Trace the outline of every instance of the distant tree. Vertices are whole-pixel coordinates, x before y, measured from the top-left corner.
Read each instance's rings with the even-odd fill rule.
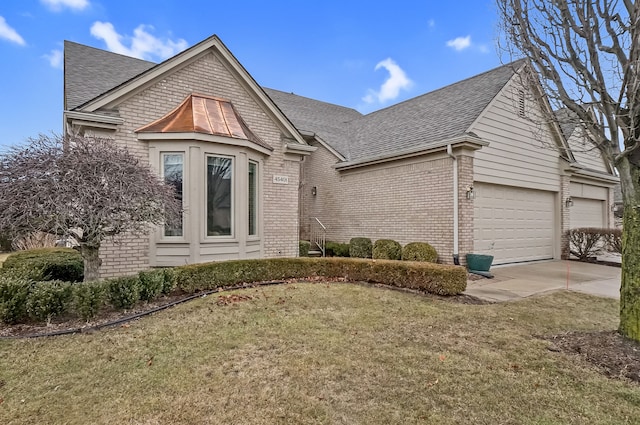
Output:
[[[4,229],[13,235],[23,235],[35,232],[43,232],[56,235],[61,238],[73,238],[79,245],[79,249],[84,261],[85,281],[96,280],[99,276],[100,259],[99,248],[106,238],[126,234],[148,233],[153,225],[163,224],[166,220],[175,220],[180,216],[181,206],[176,198],[174,189],[160,180],[159,176],[125,149],[117,146],[113,140],[93,137],[64,136],[41,136],[33,139],[25,146],[12,147],[6,153],[0,154],[0,229]]]
[[[586,130],[595,148],[617,169],[620,177],[624,208],[623,221],[622,271],[619,330],[626,337],[640,341],[640,61],[640,3],[630,0],[496,0],[503,29],[512,52],[527,58],[537,73],[553,108],[566,108]]]

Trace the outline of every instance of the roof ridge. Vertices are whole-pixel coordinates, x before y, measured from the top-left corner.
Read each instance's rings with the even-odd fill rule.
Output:
[[[286,95],[295,96],[301,98],[318,103],[321,103],[327,105],[334,106],[350,110],[356,112],[361,115],[364,115],[357,110],[357,109],[350,107],[313,98],[306,96],[301,95],[291,92],[287,92],[282,90],[265,87],[263,85],[263,89],[281,93]]]

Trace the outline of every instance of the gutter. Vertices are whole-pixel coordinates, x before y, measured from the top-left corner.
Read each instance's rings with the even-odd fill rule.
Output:
[[[416,147],[407,149],[402,151],[398,151],[391,155],[387,154],[367,158],[359,160],[340,163],[333,167],[337,170],[344,170],[367,166],[417,156],[428,154],[444,150],[446,147],[448,150],[451,145],[458,145],[465,146],[470,149],[476,150],[489,145],[488,142],[473,135],[467,134],[455,137],[435,143],[429,143]]]
[[[446,153],[453,161],[453,260],[455,265],[460,265],[459,258],[459,204],[458,181],[458,158],[452,153],[452,145],[451,143],[446,146]]]

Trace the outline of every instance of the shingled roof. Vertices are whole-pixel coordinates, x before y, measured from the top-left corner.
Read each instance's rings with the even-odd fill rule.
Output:
[[[273,90],[266,89],[267,93],[299,129],[315,133],[339,152],[349,161],[355,161],[392,155],[397,152],[422,147],[426,148],[441,141],[464,135],[471,125],[517,71],[525,62],[521,60],[494,69],[434,91],[366,115],[361,115],[355,110]]]
[[[364,116],[354,109],[320,101],[301,96],[272,89],[264,88],[267,94],[291,121],[299,131],[314,133],[344,157],[349,158],[349,149],[351,137],[349,133],[350,123]]]
[[[64,85],[64,110],[72,110],[111,89],[148,70],[156,65],[155,63],[134,58],[110,52],[65,40],[64,45],[64,74],[65,78]]]
[[[390,156],[397,152],[409,149],[425,148],[451,138],[464,135],[475,120],[525,62],[521,60],[494,69],[406,101],[369,114],[363,115],[354,109],[324,102],[272,89],[264,88],[265,92],[291,121],[299,131],[314,133],[348,161],[356,161],[378,157]],[[66,41],[65,46],[65,109],[74,109],[157,65],[153,63],[137,59]]]

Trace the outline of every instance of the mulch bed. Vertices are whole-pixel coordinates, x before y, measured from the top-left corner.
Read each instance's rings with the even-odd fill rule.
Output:
[[[549,348],[550,351],[562,352],[577,355],[597,367],[608,377],[620,379],[628,379],[640,384],[640,343],[626,339],[616,331],[601,331],[597,332],[572,332],[543,338],[552,342]]]

